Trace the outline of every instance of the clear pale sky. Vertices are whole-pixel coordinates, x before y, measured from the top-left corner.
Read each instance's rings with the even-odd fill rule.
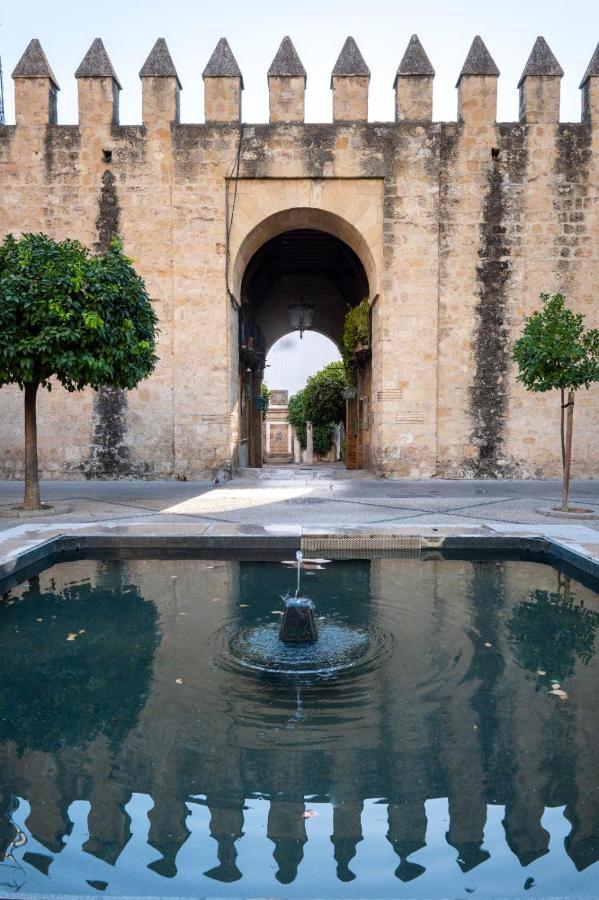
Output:
[[[0,6],[0,53],[2,57],[8,122],[14,121],[11,72],[31,37],[39,37],[62,89],[59,98],[59,123],[76,123],[76,87],[73,73],[94,37],[102,37],[124,89],[121,94],[121,122],[126,125],[140,122],[141,94],[138,73],[157,36],[165,36],[184,88],[181,100],[182,122],[203,121],[202,71],[219,38],[226,35],[244,76],[243,117],[247,122],[268,120],[267,69],[284,34],[290,35],[307,71],[306,119],[310,121],[331,120],[330,73],[347,34],[353,34],[371,70],[370,119],[387,121],[393,119],[393,77],[410,35],[416,31],[436,70],[434,117],[439,120],[456,119],[455,82],[474,35],[480,33],[502,73],[499,82],[499,119],[517,119],[517,82],[537,34],[543,34],[565,71],[562,87],[562,120],[580,120],[580,101],[578,85],[599,37],[599,0],[478,0],[296,0],[229,0],[221,3],[192,0],[5,0]]]
[[[599,0],[418,0],[296,0],[229,0],[221,3],[198,0],[15,0],[0,5],[0,50],[3,66],[7,123],[15,121],[11,73],[32,36],[39,38],[61,87],[58,102],[59,123],[77,122],[75,70],[95,36],[102,37],[123,87],[120,103],[122,125],[141,122],[141,88],[138,73],[156,38],[165,36],[182,82],[181,113],[182,122],[203,122],[203,94],[201,73],[219,38],[226,35],[244,76],[243,119],[247,122],[268,121],[268,97],[266,73],[283,35],[289,34],[307,71],[306,121],[331,121],[330,73],[347,34],[354,36],[372,73],[370,88],[370,120],[392,121],[394,114],[393,77],[411,34],[417,32],[436,71],[434,86],[434,119],[455,121],[457,106],[455,83],[475,33],[481,35],[501,71],[498,89],[498,118],[504,122],[518,119],[517,83],[537,35],[543,34],[565,71],[562,83],[562,122],[580,120],[580,94],[578,85],[599,38]],[[296,335],[287,340],[283,356],[273,347],[265,379],[270,386],[296,391],[310,374],[337,356],[331,343],[317,334],[298,340]]]

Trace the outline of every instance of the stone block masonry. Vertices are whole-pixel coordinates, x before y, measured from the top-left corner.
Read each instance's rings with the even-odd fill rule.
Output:
[[[356,254],[366,271],[372,314],[372,355],[360,420],[372,470],[387,477],[554,477],[560,473],[558,395],[528,395],[516,382],[510,349],[527,316],[539,305],[539,292],[562,291],[591,327],[599,325],[599,49],[593,56],[582,79],[582,122],[559,122],[560,65],[542,37],[537,40],[520,80],[520,122],[496,123],[498,67],[478,36],[458,76],[457,122],[435,123],[432,108],[433,66],[415,35],[397,69],[392,122],[368,122],[369,69],[352,37],[346,41],[331,75],[332,123],[304,123],[306,72],[289,37],[283,40],[268,72],[270,123],[242,123],[243,77],[227,41],[222,38],[203,72],[206,123],[179,122],[179,77],[164,40],[159,39],[142,68],[143,126],[118,125],[119,81],[100,38],[93,43],[78,69],[79,125],[56,125],[57,82],[39,41],[32,41],[15,70],[16,125],[0,126],[0,235],[40,230],[58,239],[73,237],[101,252],[117,232],[147,285],[160,320],[157,372],[133,392],[41,393],[39,404],[40,465],[42,477],[207,477],[239,466],[241,400],[238,319],[245,270],[263,243],[290,229],[322,230],[340,239]],[[0,478],[23,477],[22,398],[17,388],[0,389]],[[599,467],[599,405],[597,385],[577,401],[573,476],[596,477]]]

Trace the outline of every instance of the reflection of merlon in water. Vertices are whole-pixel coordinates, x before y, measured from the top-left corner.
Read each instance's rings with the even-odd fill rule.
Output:
[[[550,834],[541,824],[544,808],[542,801],[539,797],[530,792],[524,797],[519,797],[513,802],[508,802],[505,807],[505,817],[503,821],[507,844],[522,866],[526,866],[549,852],[549,846]]]
[[[307,840],[304,815],[306,807],[302,801],[292,802],[277,800],[271,800],[267,828],[267,836],[275,845],[273,856],[278,866],[276,877],[282,884],[288,884],[294,881],[299,865],[303,858],[303,847]]]
[[[427,821],[423,802],[408,802],[401,804],[390,803],[388,807],[388,829],[387,838],[392,845],[395,852],[400,857],[400,863],[395,872],[396,877],[405,882],[411,881],[424,873],[425,869],[419,864],[408,861],[407,857],[425,846],[425,841]]]
[[[89,837],[83,846],[84,851],[110,864],[114,865],[131,837],[131,819],[125,808],[131,797],[131,792],[127,790],[114,781],[108,781],[103,784],[96,784],[90,797],[91,807],[88,817],[88,827]]]
[[[330,839],[334,847],[334,857],[337,864],[337,877],[344,882],[352,881],[355,877],[354,873],[349,868],[349,864],[356,853],[357,844],[363,839],[361,823],[361,815],[364,804],[360,801],[351,801],[346,803],[334,804],[333,815],[333,833]]]
[[[243,875],[236,865],[237,851],[234,844],[243,836],[243,800],[229,806],[212,805],[211,798],[207,798],[207,805],[210,811],[210,835],[217,842],[218,848],[217,853],[219,865],[203,873],[210,878],[225,883],[231,883],[240,879]]]
[[[148,843],[162,854],[162,858],[150,864],[152,870],[165,877],[174,877],[177,872],[175,862],[177,854],[188,838],[191,833],[187,827],[186,820],[189,815],[189,811],[184,800],[165,793],[154,795],[154,807],[149,811],[148,816],[151,824],[148,835]]]

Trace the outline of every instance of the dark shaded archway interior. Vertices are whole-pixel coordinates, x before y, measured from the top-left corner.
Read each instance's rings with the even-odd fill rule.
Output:
[[[314,307],[313,329],[325,335],[340,346],[344,319],[348,309],[367,297],[369,292],[368,281],[363,264],[351,248],[340,239],[323,231],[308,229],[298,229],[284,232],[264,243],[251,259],[244,274],[241,293],[242,315],[251,327],[257,326],[264,339],[264,352],[290,330],[289,306],[302,300]]]

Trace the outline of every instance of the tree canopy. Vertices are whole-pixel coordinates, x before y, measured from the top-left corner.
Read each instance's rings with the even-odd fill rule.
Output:
[[[584,316],[567,308],[563,294],[558,293],[553,295],[541,294],[544,309],[534,312],[526,321],[522,336],[515,342],[513,356],[520,369],[517,379],[530,391],[541,392],[558,389],[575,391],[582,387],[588,388],[592,382],[599,381],[599,329],[585,329],[583,324]]]
[[[344,391],[348,385],[343,362],[335,361],[327,365],[314,375],[309,377],[304,392],[304,401],[306,419],[313,422],[314,426],[334,424],[345,420],[345,400]]]
[[[154,369],[157,359],[155,352],[156,316],[148,298],[144,283],[122,251],[121,243],[115,240],[105,254],[96,256],[75,240],[57,242],[43,234],[25,234],[19,240],[8,234],[0,248],[0,385],[14,383],[22,388],[27,384],[37,384],[50,388],[53,375],[68,391],[108,386],[132,389]]]

